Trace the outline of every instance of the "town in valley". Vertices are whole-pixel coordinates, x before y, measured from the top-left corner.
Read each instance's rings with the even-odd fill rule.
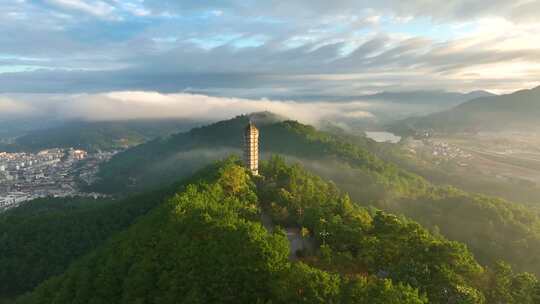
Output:
[[[99,151],[92,153],[83,150],[71,148],[67,149],[55,148],[40,151],[36,153],[22,152],[12,153],[0,152],[0,212],[17,206],[21,203],[33,199],[45,197],[87,196],[96,197],[102,194],[82,192],[81,187],[92,183],[95,178],[99,164],[110,159],[118,151],[106,152]]]

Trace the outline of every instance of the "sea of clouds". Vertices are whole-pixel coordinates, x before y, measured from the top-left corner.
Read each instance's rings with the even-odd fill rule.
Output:
[[[323,120],[344,119],[375,119],[375,115],[371,111],[379,106],[373,103],[364,101],[332,102],[303,102],[280,100],[217,97],[198,94],[180,93],[172,94],[144,91],[118,91],[93,94],[24,94],[0,95],[0,119],[7,119],[17,117],[43,117],[75,120],[104,121],[140,119],[163,119],[175,118],[197,120],[217,120],[226,119],[241,114],[264,111],[269,111],[282,116],[308,123],[315,124]]]

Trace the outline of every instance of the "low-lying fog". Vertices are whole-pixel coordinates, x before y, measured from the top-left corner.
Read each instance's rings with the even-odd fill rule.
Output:
[[[70,120],[102,121],[173,118],[209,121],[216,121],[230,118],[240,114],[263,111],[269,111],[285,117],[316,125],[322,122],[331,123],[344,128],[350,127],[355,128],[369,126],[375,126],[410,116],[430,113],[446,107],[444,100],[429,104],[425,102],[417,103],[409,101],[400,103],[390,99],[367,97],[350,98],[345,101],[328,100],[306,101],[237,98],[221,97],[184,93],[168,94],[144,91],[121,91],[92,94],[8,94],[0,95],[0,122],[14,128],[23,123],[27,129],[46,127],[59,121]],[[52,123],[35,125],[36,118],[43,122],[48,121]]]

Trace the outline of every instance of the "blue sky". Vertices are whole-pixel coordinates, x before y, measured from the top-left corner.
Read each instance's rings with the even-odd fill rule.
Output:
[[[503,92],[539,85],[540,76],[540,0],[492,0],[488,6],[483,0],[440,1],[436,0],[401,1],[305,0],[274,1],[202,0],[168,1],[162,0],[0,0],[0,93],[89,93],[128,90],[154,91],[171,93],[189,90],[223,96],[258,98],[273,97],[300,99],[306,95],[333,96],[351,96],[383,91],[438,89],[462,92],[481,89]]]

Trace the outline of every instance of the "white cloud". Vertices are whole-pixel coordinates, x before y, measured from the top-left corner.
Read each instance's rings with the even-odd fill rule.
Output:
[[[305,122],[316,123],[323,119],[344,116],[350,117],[351,113],[356,113],[356,117],[374,117],[368,111],[359,111],[358,108],[365,108],[367,103],[305,103],[290,101],[279,101],[262,99],[258,100],[235,98],[214,97],[195,94],[162,94],[155,92],[131,91],[123,91],[98,94],[73,96],[73,102],[64,104],[61,110],[63,116],[93,120],[113,120],[134,119],[175,118],[210,119],[216,120],[228,118],[236,115],[261,111],[268,111]]]
[[[64,9],[80,11],[86,13],[96,16],[101,17],[106,17],[112,14],[115,8],[107,3],[102,1],[97,1],[71,0],[48,0],[48,2],[56,6],[60,7]]]
[[[248,95],[254,97],[318,95],[355,95],[383,90],[438,89],[465,91],[479,89],[510,91],[526,87],[537,80],[540,67],[540,20],[534,18],[540,7],[540,1],[522,0],[517,1],[493,0],[488,6],[480,0],[437,1],[355,0],[332,1],[322,0],[260,1],[248,2],[237,0],[210,1],[124,0],[78,0],[0,1],[0,54],[8,54],[10,58],[0,58],[0,92],[48,92],[59,93],[122,90],[153,90],[163,92],[181,91],[189,87],[228,96],[248,96],[243,92],[259,90],[266,93]],[[45,58],[42,62],[21,62],[28,57]],[[532,17],[526,22],[515,22],[525,15]],[[240,94],[228,94],[234,89]]]
[[[365,111],[354,111],[350,112],[347,112],[342,114],[346,117],[353,118],[358,118],[362,119],[367,118],[374,118],[374,116],[372,113]]]
[[[138,119],[181,118],[208,120],[217,120],[226,119],[241,114],[264,111],[269,111],[293,119],[308,123],[316,124],[322,120],[345,118],[362,119],[366,118],[373,119],[374,115],[368,111],[373,105],[367,102],[346,102],[342,103],[326,102],[316,102],[312,103],[263,99],[255,100],[251,99],[214,97],[197,94],[163,94],[155,92],[133,91],[120,91],[96,94],[74,94],[66,95],[26,94],[13,97],[6,97],[0,100],[8,100],[10,107],[18,106],[17,112],[31,111],[67,119],[80,119],[97,121]],[[0,112],[3,109],[0,102]]]
[[[28,116],[32,115],[36,113],[36,109],[29,105],[7,97],[0,97],[0,118],[15,118],[19,116]]]

